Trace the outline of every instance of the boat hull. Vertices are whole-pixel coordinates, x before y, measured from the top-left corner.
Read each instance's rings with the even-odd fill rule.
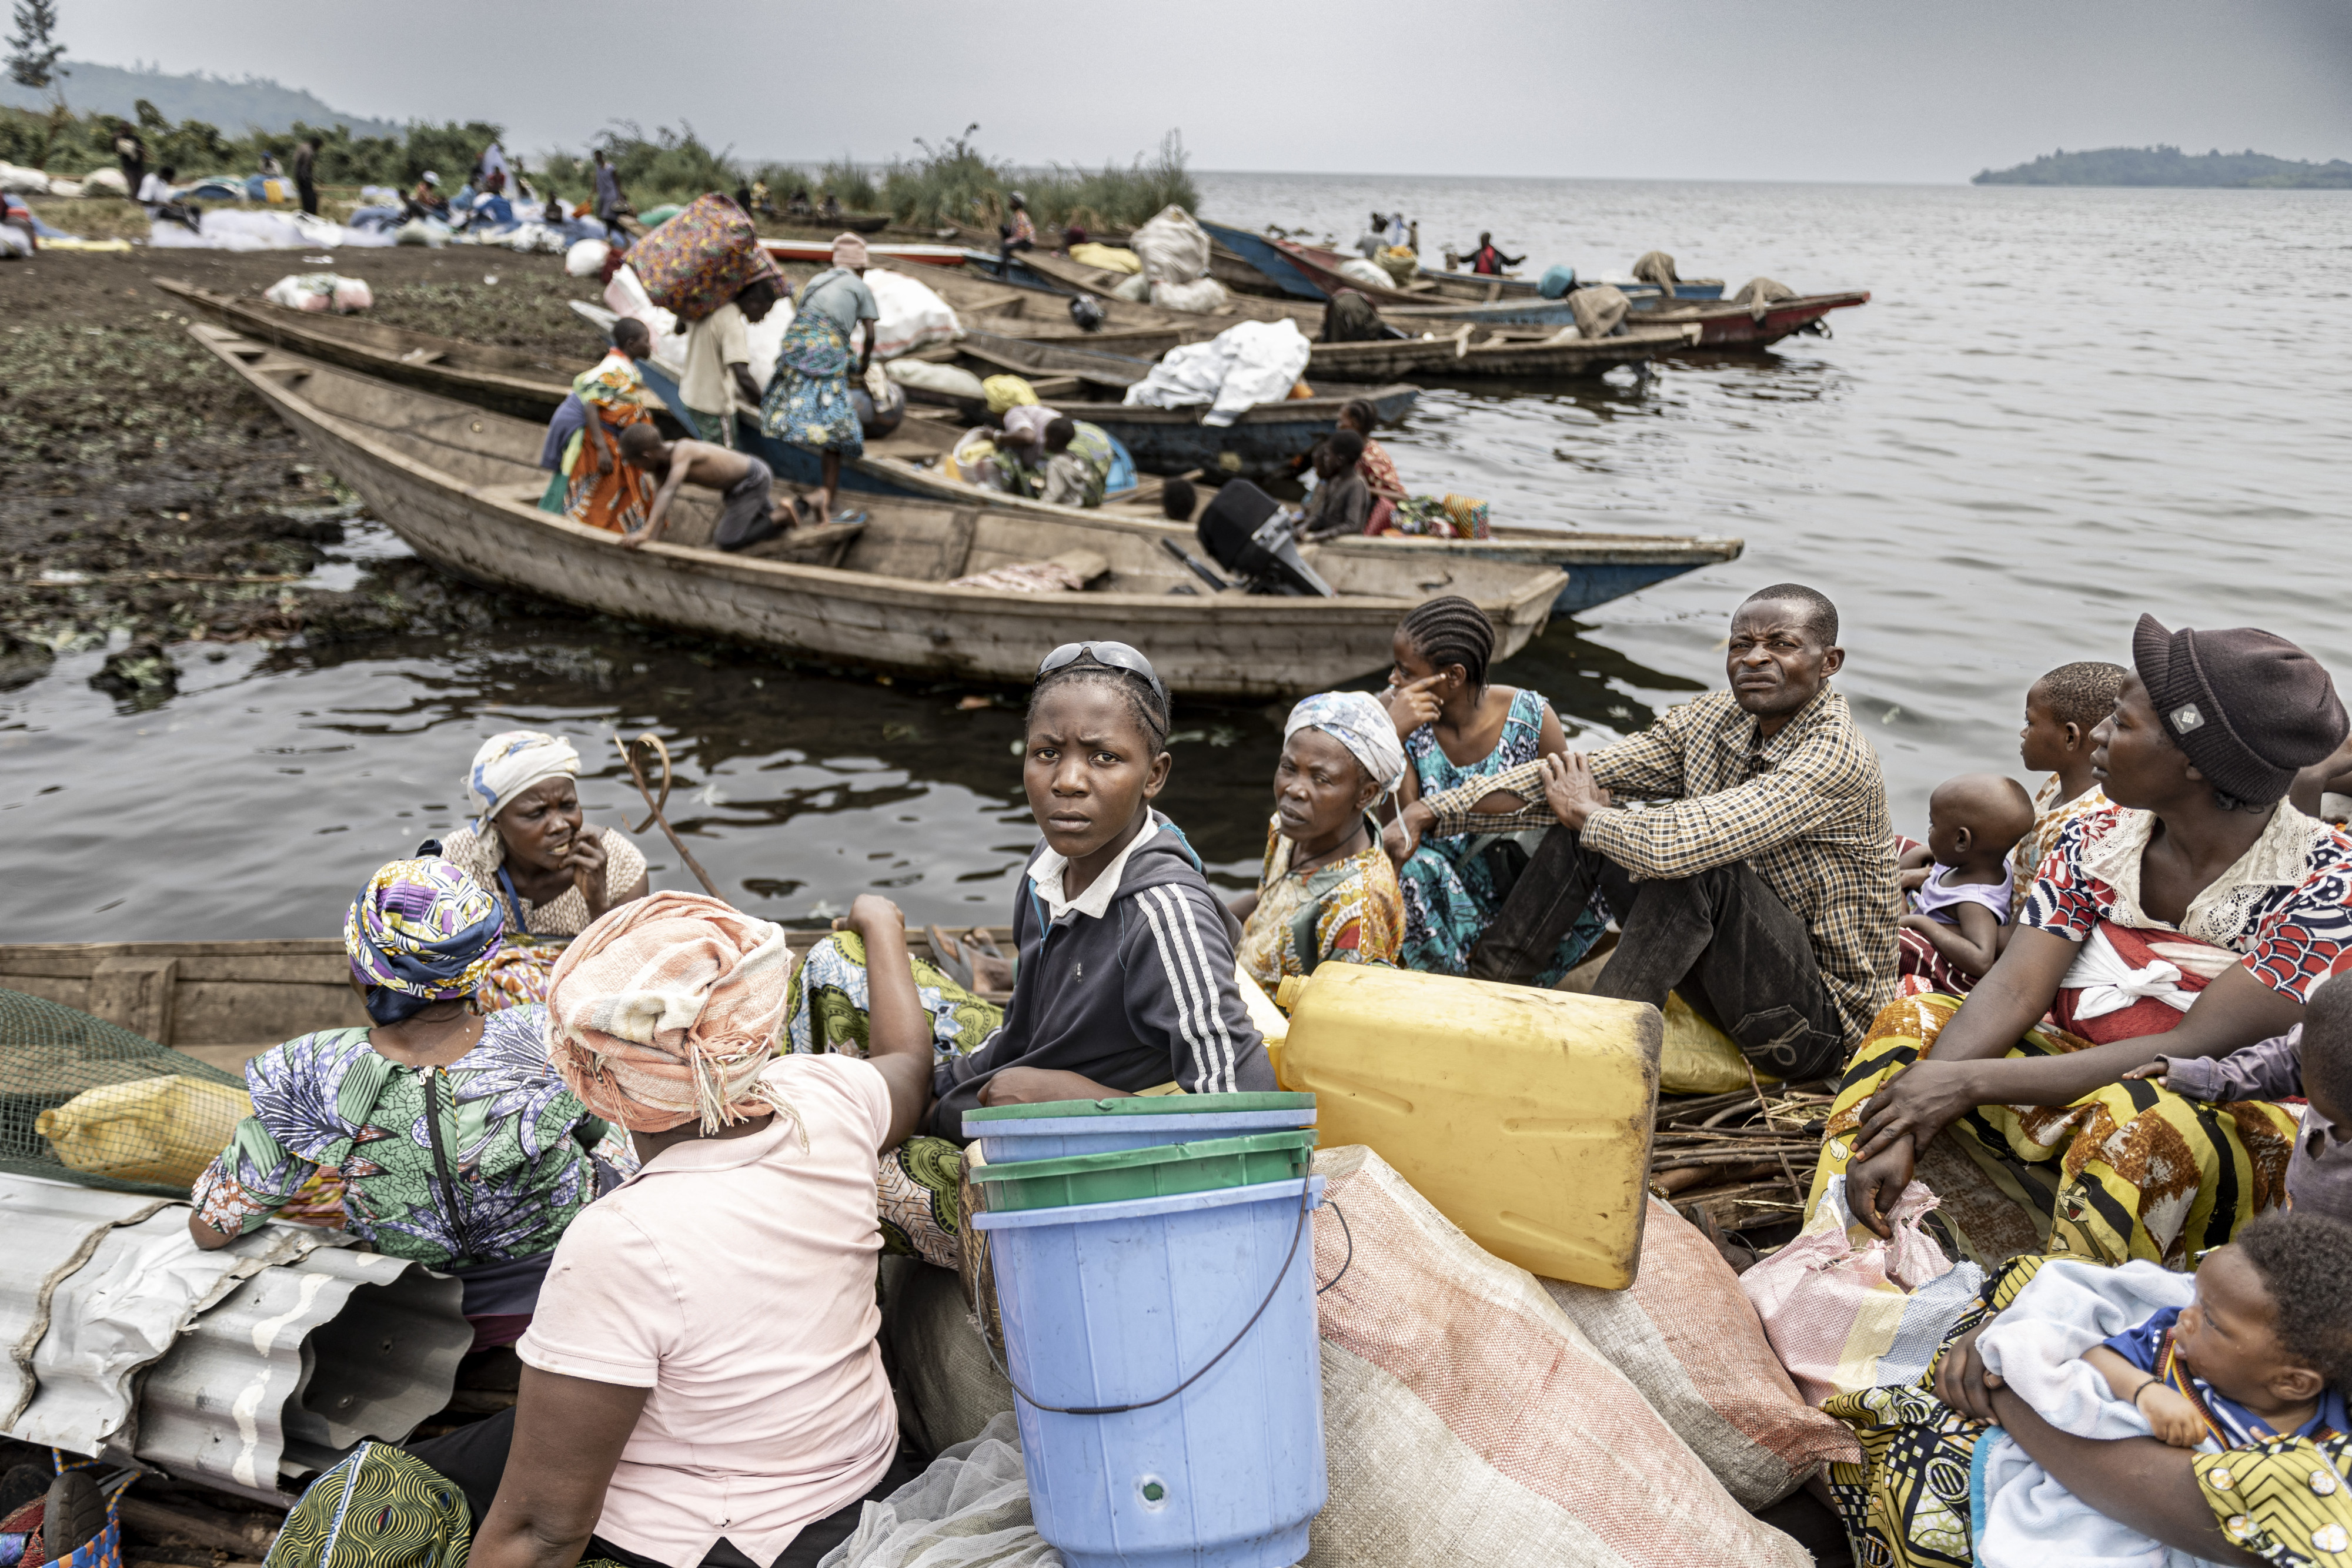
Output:
[[[1691,306],[1640,310],[1628,319],[1630,324],[1684,325],[1696,328],[1699,335],[1695,347],[1704,350],[1759,350],[1798,332],[1812,329],[1827,336],[1824,318],[1833,309],[1855,308],[1870,300],[1869,291],[1850,291],[1836,294],[1796,298],[1768,306],[1759,316],[1748,307],[1726,304]]]
[[[737,642],[824,664],[992,685],[1025,685],[1042,651],[1069,640],[1121,640],[1145,646],[1170,688],[1193,696],[1236,699],[1284,697],[1336,686],[1387,668],[1396,620],[1423,597],[1467,590],[1496,624],[1498,658],[1539,632],[1563,584],[1554,570],[1515,570],[1490,560],[1435,561],[1417,571],[1387,557],[1375,568],[1309,554],[1343,591],[1341,599],[1199,593],[1157,549],[1158,529],[1086,513],[1045,533],[1086,538],[1146,566],[1168,574],[1150,591],[1026,594],[950,585],[948,581],[737,555],[665,542],[623,550],[612,535],[540,510],[521,498],[541,486],[527,461],[475,450],[495,441],[505,453],[531,450],[536,432],[445,400],[391,387],[209,328],[190,329],[284,418],[318,461],[343,481],[423,559],[457,575],[629,620]],[[938,573],[960,573],[978,559],[976,508],[937,507]],[[333,414],[295,389],[309,384],[343,404],[379,409],[366,417]],[[434,466],[389,444],[393,432],[416,448],[446,455]],[[1349,592],[1349,576],[1394,584],[1406,591]]]

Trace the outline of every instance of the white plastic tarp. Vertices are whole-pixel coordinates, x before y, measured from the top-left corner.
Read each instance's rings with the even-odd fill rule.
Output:
[[[1227,426],[1252,407],[1286,399],[1307,366],[1312,347],[1292,319],[1276,321],[1244,321],[1207,342],[1178,346],[1168,351],[1142,380],[1127,388],[1125,404],[1171,408],[1210,404],[1203,424]]]
[[[300,213],[213,209],[201,213],[197,231],[173,220],[155,220],[148,244],[154,248],[192,248],[245,252],[280,249],[323,249],[391,246],[394,242],[393,230],[350,228]]]

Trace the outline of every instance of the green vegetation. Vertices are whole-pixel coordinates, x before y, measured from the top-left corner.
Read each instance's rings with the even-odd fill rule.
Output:
[[[898,223],[929,228],[952,223],[989,229],[1003,219],[1009,192],[1021,191],[1040,224],[1132,227],[1171,204],[1194,208],[1199,201],[1180,133],[1171,131],[1155,153],[1094,170],[1061,165],[1025,171],[989,159],[971,140],[977,125],[935,145],[918,139],[919,155],[871,171],[841,157],[814,170],[781,163],[751,164],[701,141],[688,121],[674,128],[618,121],[591,143],[613,163],[632,203],[641,211],[763,181],[780,208],[797,189],[820,204],[828,194],[851,212],[886,211]],[[229,135],[210,121],[190,119],[174,123],[142,98],[135,120],[153,166],[173,166],[184,183],[207,174],[249,175],[268,154],[287,162],[302,136],[319,137],[318,180],[325,185],[383,184],[404,190],[429,169],[454,191],[486,145],[503,137],[503,128],[489,122],[412,123],[395,135],[356,135],[343,123],[321,129],[297,119],[288,130]],[[44,110],[0,107],[0,160],[73,178],[113,165],[114,115],[76,113],[60,103]],[[540,185],[578,203],[593,194],[589,153],[557,151],[525,165],[509,147],[509,160]]]
[[[1972,181],[1976,184],[2330,189],[2352,189],[2352,162],[2337,160],[2323,164],[2279,159],[2249,151],[2232,155],[2215,150],[2204,155],[2186,155],[2177,147],[2161,145],[2148,148],[2113,148],[2076,152],[2058,152],[2007,170],[1980,172]]]
[[[173,123],[143,99],[137,103],[135,124],[148,149],[150,165],[174,167],[184,182],[216,172],[242,177],[256,171],[265,154],[289,161],[297,141],[314,134],[320,142],[316,175],[322,184],[351,185],[373,183],[404,188],[429,169],[461,181],[485,146],[501,136],[501,127],[485,122],[411,123],[400,136],[354,136],[342,125],[320,129],[297,120],[289,131],[227,136],[215,125],[194,119]],[[60,106],[45,113],[0,108],[0,160],[73,177],[116,165],[111,145],[115,116],[77,115]]]

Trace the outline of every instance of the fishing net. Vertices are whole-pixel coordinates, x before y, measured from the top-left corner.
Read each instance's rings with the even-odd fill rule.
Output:
[[[252,1108],[241,1079],[93,1016],[42,998],[0,988],[0,1171],[70,1181],[91,1186],[181,1197]]]

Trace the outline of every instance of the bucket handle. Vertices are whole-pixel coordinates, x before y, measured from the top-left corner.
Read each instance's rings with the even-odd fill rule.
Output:
[[[1213,1369],[1246,1336],[1279,1291],[1292,1264],[1311,1207],[1313,1176],[1311,1170],[1301,1178],[1301,1200],[1289,1248],[1270,1290],[1238,1333],[1210,1361],[1167,1393],[1150,1400],[1104,1406],[1055,1406],[1038,1400],[1012,1376],[1008,1366],[998,1362],[993,1346],[983,1334],[983,1346],[992,1364],[1023,1400],[1041,1412],[1094,1416],[1116,1415],[1150,1408],[1173,1399]]]

